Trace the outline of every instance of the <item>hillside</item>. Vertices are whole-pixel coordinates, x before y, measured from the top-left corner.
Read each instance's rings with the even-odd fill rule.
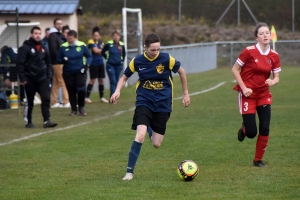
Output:
[[[166,46],[170,45],[187,44],[204,42],[241,40],[239,41],[248,40],[254,40],[253,31],[253,27],[249,25],[242,25],[239,27],[233,25],[229,26],[222,25],[216,26],[209,26],[200,21],[202,20],[188,22],[179,24],[176,20],[163,18],[159,19],[154,20],[148,19],[143,19],[143,39],[148,33],[155,32],[161,37],[162,45]],[[109,40],[111,32],[116,29],[121,29],[121,16],[116,17],[106,16],[99,16],[97,17],[89,15],[84,15],[79,18],[79,33],[81,40],[86,41],[91,35],[91,31],[94,26],[99,26],[103,42]],[[293,32],[286,30],[276,30],[278,39],[281,40],[300,39],[300,34],[297,32]],[[128,48],[136,48],[136,36],[128,34]],[[134,32],[135,28],[132,25],[128,27],[128,33]]]

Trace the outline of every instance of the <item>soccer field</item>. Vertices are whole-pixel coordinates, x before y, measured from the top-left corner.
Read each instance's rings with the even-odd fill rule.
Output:
[[[34,108],[34,124],[40,128],[34,129],[25,129],[24,121],[21,116],[17,117],[14,109],[0,113],[0,199],[162,199],[283,199],[300,199],[300,166],[299,101],[300,97],[299,90],[299,67],[282,67],[279,84],[271,88],[273,98],[271,128],[269,145],[265,154],[266,168],[257,168],[252,166],[252,160],[254,155],[256,139],[246,139],[242,142],[237,141],[237,132],[242,122],[237,105],[237,94],[233,89],[233,77],[229,68],[222,68],[198,74],[188,75],[189,94],[194,94],[191,98],[191,105],[184,110],[180,99],[174,100],[174,110],[169,121],[165,138],[161,148],[157,149],[153,148],[148,138],[145,139],[132,181],[123,181],[122,178],[125,174],[129,149],[136,133],[131,130],[131,126],[135,96],[135,87],[131,86],[123,90],[118,105],[106,104],[98,102],[98,94],[94,93],[92,99],[93,103],[86,106],[87,116],[83,117],[79,116],[73,117],[68,116],[70,109],[51,109],[52,120],[59,123],[56,129],[42,129],[42,119],[39,105]],[[184,159],[192,159],[199,165],[199,174],[193,182],[184,182],[179,179],[176,170],[178,164]],[[179,77],[174,77],[175,87],[175,98],[181,96],[181,88]]]

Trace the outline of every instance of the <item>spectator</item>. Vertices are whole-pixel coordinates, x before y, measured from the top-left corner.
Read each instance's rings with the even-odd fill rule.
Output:
[[[70,30],[68,25],[64,25],[66,26],[63,26],[62,31],[62,38],[63,42],[66,42],[67,41],[66,37],[67,39],[67,34],[69,31]],[[63,108],[64,107],[62,97],[62,87],[60,87],[58,93],[58,98],[57,102],[61,103],[60,104],[60,108]]]
[[[15,67],[2,67],[0,68],[2,75],[3,73],[4,85],[7,87],[12,87],[12,83],[14,83],[14,86],[18,87],[17,74],[17,68]],[[17,49],[12,48],[7,46],[3,46],[0,51],[1,51],[1,59],[0,63],[3,64],[9,64],[16,63],[17,57]],[[19,96],[21,105],[24,105],[24,101],[23,101],[25,97],[24,90],[24,88],[21,84],[20,89],[20,94]],[[7,91],[6,94],[8,97],[11,93],[11,91]],[[19,90],[17,88],[13,88],[17,91]]]
[[[17,52],[12,48],[7,46],[3,46],[1,49],[1,64],[16,63],[17,56]],[[4,72],[7,79],[8,77],[11,82],[17,81],[17,71],[15,67],[8,67],[2,70]]]
[[[57,57],[57,63],[64,63],[63,72],[63,76],[68,92],[71,105],[71,111],[70,116],[77,115],[77,104],[79,108],[79,113],[83,116],[88,115],[84,109],[86,92],[86,81],[87,77],[86,72],[92,61],[92,56],[86,46],[83,42],[77,40],[77,32],[71,29],[68,33],[67,39],[68,41],[62,44],[59,50]],[[84,61],[86,57],[86,64]]]
[[[49,53],[48,37],[49,39],[50,32],[50,28],[46,28],[45,31],[45,36],[41,41],[42,43],[46,48]]]
[[[32,122],[32,112],[34,105],[34,97],[37,91],[41,97],[42,102],[41,107],[44,123],[43,127],[48,128],[55,127],[58,123],[50,122],[50,100],[51,86],[50,82],[52,78],[52,72],[50,60],[49,55],[44,47],[41,42],[41,29],[36,26],[31,29],[30,39],[25,41],[23,45],[19,48],[17,58],[17,67],[20,80],[21,84],[25,86],[26,95],[28,107],[27,111],[24,116],[28,119],[26,126],[28,128],[36,128]]]
[[[124,59],[126,55],[124,44],[124,43],[120,41],[121,35],[116,29],[112,34],[113,38],[113,40],[108,41],[103,48],[101,53],[103,57],[107,60],[106,67],[107,73],[109,77],[110,83],[110,96],[114,93],[122,70],[123,70],[123,65]]]
[[[108,102],[109,101],[104,98],[104,86],[105,70],[103,56],[102,58],[101,52],[103,47],[103,43],[100,39],[100,30],[98,27],[94,27],[93,30],[93,38],[89,40],[88,41],[88,47],[92,53],[93,58],[90,68],[89,66],[90,80],[87,89],[85,101],[88,103],[92,103],[92,102],[89,97],[96,79],[97,77],[98,79],[98,88],[100,99],[101,102],[108,103]]]
[[[68,99],[68,94],[63,77],[62,76],[62,71],[63,65],[58,63],[56,59],[60,46],[64,41],[63,40],[63,35],[59,32],[62,30],[63,24],[61,19],[57,18],[54,21],[54,25],[55,27],[50,29],[50,33],[48,41],[50,56],[52,66],[53,70],[53,85],[51,97],[52,102],[52,106],[50,107],[54,108],[61,107],[60,103],[57,101],[58,97],[58,92],[60,87],[62,88],[63,106],[63,107],[68,108],[70,107],[69,98]]]
[[[64,25],[66,26],[63,26],[62,30],[63,40],[65,43],[67,40],[67,35],[70,29],[68,25]]]

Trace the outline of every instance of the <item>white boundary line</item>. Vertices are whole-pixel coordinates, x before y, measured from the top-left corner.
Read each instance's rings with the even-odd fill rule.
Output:
[[[8,142],[2,143],[0,143],[0,147],[3,146],[26,140],[36,137],[46,134],[54,132],[56,132],[73,128],[84,125],[91,124],[91,123],[100,121],[108,118],[117,116],[129,111],[131,111],[135,109],[135,107],[125,110],[119,111],[114,114],[107,116],[102,117],[94,119],[94,120],[73,125],[61,128],[55,129],[48,131],[37,133],[27,136],[12,140]],[[212,87],[201,91],[189,94],[191,96],[192,96],[208,92],[216,89],[221,86],[225,84],[227,82],[222,82]],[[174,100],[178,100],[182,98],[182,96],[180,97],[174,98]]]

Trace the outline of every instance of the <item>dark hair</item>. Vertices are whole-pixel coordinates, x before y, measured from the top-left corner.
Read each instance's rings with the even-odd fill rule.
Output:
[[[31,35],[34,31],[35,30],[40,30],[41,32],[41,28],[37,26],[34,26],[31,30]]]
[[[97,26],[95,26],[92,30],[92,34],[95,34],[93,33],[98,32],[100,35],[100,28]]]
[[[145,46],[148,47],[151,45],[149,44],[160,42],[160,39],[158,35],[154,33],[150,33],[152,34],[147,35],[145,39]]]
[[[62,27],[62,32],[64,32],[66,30],[70,30],[69,26],[67,25],[66,25]]]
[[[50,30],[50,28],[46,28],[45,31],[46,32]]]
[[[115,30],[111,33],[113,34],[111,35],[118,34],[120,37],[121,35],[120,31],[116,30]]]
[[[255,27],[254,33],[255,39],[257,37],[258,31],[261,27],[267,27],[269,30],[270,28],[267,24],[263,22],[258,22],[260,23],[257,23]]]
[[[53,22],[54,26],[58,20],[62,20],[59,18],[55,18]]]
[[[0,53],[1,52],[6,49],[9,48],[7,45],[5,45],[0,49]]]
[[[70,30],[67,35],[70,36],[75,36],[73,37],[77,38],[77,32],[74,30]]]

